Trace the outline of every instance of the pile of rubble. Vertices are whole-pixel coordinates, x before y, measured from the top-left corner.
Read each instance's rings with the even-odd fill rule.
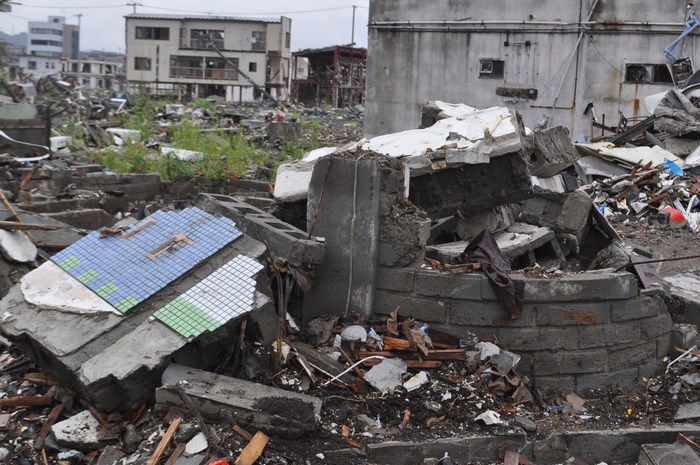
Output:
[[[419,463],[628,463],[659,455],[678,437],[673,453],[696,452],[700,428],[689,422],[699,417],[697,333],[692,325],[673,327],[662,287],[653,284],[653,270],[631,265],[635,260],[655,258],[651,252],[626,246],[597,205],[605,194],[618,194],[617,205],[628,199],[631,185],[647,189],[659,177],[677,181],[652,159],[631,169],[627,179],[586,181],[576,168],[582,159],[564,127],[532,132],[524,127],[517,113],[507,108],[483,109],[434,101],[423,110],[423,128],[318,150],[279,168],[272,203],[204,192],[184,202],[157,202],[162,209],[150,212],[144,202],[129,221],[89,228],[94,231],[63,240],[62,247],[27,250],[24,275],[0,300],[0,332],[5,350],[0,356],[0,433],[4,439],[0,454],[12,462],[126,464]],[[56,182],[52,158],[8,167],[33,172],[28,182]],[[173,105],[158,117],[165,124],[208,117]],[[16,232],[11,239],[31,243],[31,236]],[[589,447],[607,435],[607,447]],[[686,315],[697,316],[690,297]],[[603,429],[624,429],[618,434],[596,432]],[[683,353],[668,355],[673,344]],[[644,432],[656,422],[665,427]]]

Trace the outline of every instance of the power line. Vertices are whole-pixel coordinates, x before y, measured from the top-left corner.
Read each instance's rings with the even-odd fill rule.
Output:
[[[42,8],[65,9],[101,9],[112,8],[123,7],[126,5],[122,4],[93,6],[66,6],[44,5],[33,5],[22,3],[21,6],[24,7]]]
[[[239,12],[235,13],[211,13],[214,15],[237,16],[261,16],[272,15],[295,14],[314,13],[319,12],[334,11],[352,8],[354,5],[346,5],[346,6],[327,8],[304,10],[273,12],[242,13]],[[154,6],[146,5],[142,5],[143,8],[157,9],[157,10],[181,12],[186,13],[202,13],[201,11],[193,10],[185,10]],[[360,8],[368,8],[364,7],[360,6]]]

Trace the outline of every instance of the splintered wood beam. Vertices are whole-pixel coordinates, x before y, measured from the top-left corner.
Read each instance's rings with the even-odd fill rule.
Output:
[[[147,465],[155,465],[159,462],[162,455],[172,438],[176,432],[179,426],[182,421],[182,417],[176,417],[170,425],[168,429],[155,450],[149,461]]]
[[[255,434],[252,440],[248,443],[234,463],[236,465],[253,465],[256,460],[260,457],[269,440],[269,437],[260,431]]]
[[[9,221],[0,221],[0,229],[7,230],[20,230],[24,231],[31,230],[45,230],[47,231],[61,229],[61,226],[53,225],[37,224],[25,223]]]

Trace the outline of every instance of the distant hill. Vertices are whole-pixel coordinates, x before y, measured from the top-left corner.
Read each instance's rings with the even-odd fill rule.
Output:
[[[0,32],[0,40],[14,45],[23,46],[27,46],[27,33],[25,32],[14,35],[10,35],[1,31]]]

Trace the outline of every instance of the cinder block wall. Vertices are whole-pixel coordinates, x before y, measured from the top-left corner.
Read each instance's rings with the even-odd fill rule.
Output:
[[[497,338],[505,348],[522,356],[518,369],[521,374],[534,375],[536,386],[578,390],[613,385],[626,385],[639,376],[652,376],[658,363],[670,350],[671,317],[661,297],[657,295],[641,295],[634,276],[628,273],[614,273],[598,272],[573,275],[557,279],[526,278],[516,274],[512,279],[525,281],[525,302],[522,319],[511,321],[494,294],[486,277],[480,273],[454,275],[416,269],[383,267],[378,269],[374,313],[387,314],[400,306],[399,314],[427,322],[434,328],[458,336],[466,336],[469,331],[486,338]]]

